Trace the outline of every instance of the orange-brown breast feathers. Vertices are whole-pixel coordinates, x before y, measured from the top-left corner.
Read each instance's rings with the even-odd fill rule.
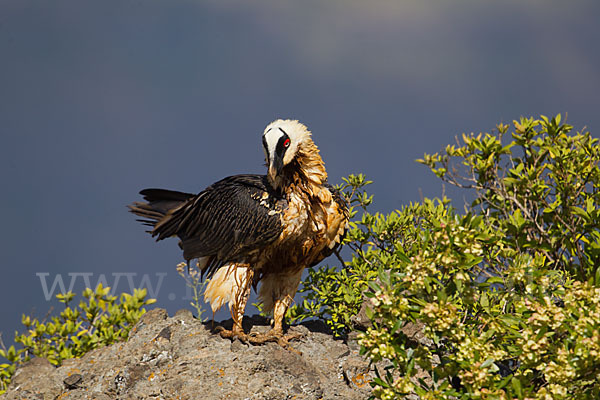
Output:
[[[348,210],[345,202],[334,188],[327,185],[310,185],[310,191],[298,186],[289,194],[288,207],[281,216],[284,229],[278,240],[278,245],[285,249],[287,261],[302,268],[316,264],[329,255],[340,243],[346,230],[348,219]],[[284,267],[285,261],[280,267]]]

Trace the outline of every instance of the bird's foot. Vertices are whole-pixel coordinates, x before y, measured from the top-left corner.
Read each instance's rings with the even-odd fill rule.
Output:
[[[239,326],[234,326],[232,330],[228,330],[221,326],[215,327],[215,332],[219,334],[223,338],[232,340],[239,339],[242,343],[256,345],[261,345],[270,342],[276,343],[285,349],[293,352],[299,355],[303,354],[291,346],[289,342],[303,337],[303,334],[295,333],[289,333],[285,334],[280,330],[272,329],[266,333],[256,333],[246,334]]]
[[[302,355],[302,353],[291,346],[289,342],[293,340],[298,339],[305,335],[294,333],[289,333],[285,334],[280,330],[271,329],[269,332],[263,334],[255,333],[248,335],[248,342],[254,345],[259,345],[264,344],[268,342],[274,342],[282,347],[299,355]]]
[[[244,343],[248,343],[248,335],[244,333],[243,329],[235,325],[232,330],[228,330],[221,326],[215,327],[215,332],[219,334],[222,338],[227,339],[235,340],[237,338]]]

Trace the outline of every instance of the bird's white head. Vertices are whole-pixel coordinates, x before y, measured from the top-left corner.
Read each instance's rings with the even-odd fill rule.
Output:
[[[283,120],[279,119],[271,123],[266,127],[262,137],[263,145],[270,178],[274,181],[281,172],[283,168],[292,162],[303,148],[309,146],[315,146],[311,138],[311,134],[307,127],[296,120]]]

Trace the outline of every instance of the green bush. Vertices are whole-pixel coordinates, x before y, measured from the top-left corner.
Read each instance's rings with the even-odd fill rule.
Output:
[[[146,290],[135,289],[133,295],[124,293],[120,295],[117,302],[117,296],[111,296],[109,287],[104,288],[100,283],[95,291],[88,288],[84,290],[83,296],[87,301],[81,300],[78,307],[69,306],[75,295],[71,292],[55,296],[66,306],[59,316],[52,317],[50,321],[43,321],[23,315],[22,320],[23,325],[27,328],[27,333],[15,334],[15,342],[23,346],[19,350],[12,346],[0,350],[0,355],[9,361],[0,365],[0,394],[5,391],[17,367],[34,356],[48,359],[53,365],[60,365],[63,360],[75,357],[79,357],[93,349],[126,339],[130,330],[145,312],[144,306],[154,303],[155,299],[146,299]]]
[[[597,140],[588,132],[571,135],[572,126],[561,123],[561,115],[550,120],[543,116],[538,120],[524,118],[513,122],[514,128],[510,142],[502,144],[509,127],[503,124],[498,125],[496,134],[463,135],[464,144],[460,146],[448,146],[444,154],[425,155],[424,159],[418,161],[430,167],[434,173],[445,181],[459,187],[475,189],[477,197],[471,207],[472,211],[484,216],[488,224],[506,232],[505,244],[520,253],[543,254],[549,269],[563,270],[582,282],[595,274],[600,265],[600,234],[598,230],[600,193],[598,189],[600,182],[600,147]],[[452,159],[459,159],[461,164],[452,163]]]
[[[356,313],[365,297],[371,326],[358,337],[364,354],[379,365],[378,376],[372,383],[374,398],[393,399],[415,392],[421,399],[600,399],[600,263],[598,258],[600,215],[598,188],[600,184],[600,145],[588,132],[571,134],[571,128],[557,118],[523,119],[514,122],[514,131],[507,141],[508,126],[500,124],[494,134],[463,135],[463,143],[447,147],[444,153],[427,155],[420,161],[445,181],[474,191],[475,199],[462,215],[452,208],[447,200],[426,200],[386,215],[365,213],[353,223],[345,242],[352,248],[352,260],[341,272],[331,268],[315,268],[305,283],[309,301],[295,310],[296,315],[327,318],[338,332],[348,332],[352,327],[349,317],[340,313]],[[347,181],[346,192],[357,191],[365,183],[355,179]],[[417,326],[424,337],[418,340],[407,333]]]

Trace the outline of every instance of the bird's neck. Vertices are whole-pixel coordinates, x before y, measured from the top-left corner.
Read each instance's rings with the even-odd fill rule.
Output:
[[[300,149],[292,162],[283,168],[282,172],[275,180],[272,184],[284,193],[289,194],[290,191],[297,190],[302,190],[312,197],[327,180],[327,173],[318,149],[314,143],[310,143]]]

